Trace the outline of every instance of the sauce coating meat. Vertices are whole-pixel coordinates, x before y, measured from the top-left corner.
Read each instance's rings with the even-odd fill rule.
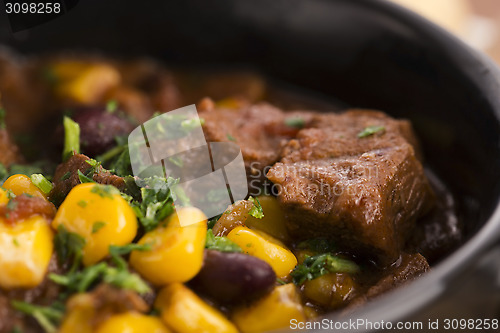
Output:
[[[256,73],[176,71],[150,60],[116,60],[100,56],[68,55],[23,58],[10,51],[0,51],[0,156],[2,185],[0,197],[0,332],[145,332],[262,332],[286,327],[291,320],[306,321],[333,312],[343,316],[383,294],[420,276],[461,242],[461,230],[452,195],[429,170],[424,170],[424,156],[410,122],[393,118],[381,111],[350,109],[339,112],[337,107],[300,96],[295,92],[279,93]],[[242,150],[250,197],[233,203],[218,216],[207,216],[200,210],[187,204],[192,191],[210,192],[211,188],[190,187],[183,193],[170,191],[178,176],[204,167],[197,154],[164,160],[165,177],[132,174],[127,136],[133,129],[156,115],[196,102],[206,142],[233,142]],[[158,144],[166,155],[174,149],[167,140]],[[169,126],[160,128],[168,135],[176,132]],[[189,207],[174,207],[178,198]]]

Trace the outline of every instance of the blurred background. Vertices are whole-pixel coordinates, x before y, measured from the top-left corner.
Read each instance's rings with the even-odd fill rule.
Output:
[[[491,56],[500,65],[500,0],[390,0],[413,10],[433,21],[458,36],[472,46],[485,52]]]

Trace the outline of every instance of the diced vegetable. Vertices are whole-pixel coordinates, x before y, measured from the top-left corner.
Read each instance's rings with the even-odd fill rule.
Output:
[[[91,105],[97,103],[107,91],[118,85],[121,79],[118,71],[111,66],[103,63],[95,63],[79,61],[60,61],[52,65],[49,69],[55,79],[55,91],[61,98],[71,100],[83,104]]]
[[[161,290],[157,297],[155,304],[155,308],[159,310],[161,318],[167,326],[176,332],[181,333],[197,333],[201,332],[208,333],[237,333],[238,331],[234,325],[217,310],[206,303],[194,293],[182,284],[178,283],[174,283]]]
[[[232,241],[226,237],[222,236],[214,236],[213,232],[210,228],[207,232],[206,240],[205,244],[205,248],[210,249],[217,250],[223,252],[242,252],[241,248],[236,244]]]
[[[243,252],[257,257],[267,262],[274,270],[279,278],[282,278],[288,275],[293,269],[297,263],[297,260],[291,251],[280,241],[264,233],[257,230],[252,230],[248,228],[239,226],[232,230],[227,237],[242,248]]]
[[[47,220],[38,214],[23,221],[19,221],[13,225],[7,224],[0,220],[0,287],[8,289],[11,288],[29,288],[34,287],[41,283],[46,274],[51,256],[53,252],[53,233]]]
[[[101,260],[109,254],[109,245],[124,245],[130,243],[135,237],[137,230],[137,220],[133,211],[126,201],[122,198],[118,190],[110,185],[103,185],[91,183],[87,183],[78,185],[72,189],[60,207],[51,225],[56,229],[62,224],[69,232],[76,233],[85,239],[86,243],[83,249],[83,261],[84,265],[89,266]],[[105,224],[96,231],[94,227],[97,221]],[[80,204],[85,201],[85,205]]]
[[[268,195],[263,195],[255,198],[261,207],[261,209],[264,213],[262,218],[260,219],[250,215],[246,221],[246,226],[250,228],[262,231],[282,241],[286,241],[290,239],[286,227],[284,213],[276,198]]]
[[[9,201],[9,197],[7,193],[7,191],[2,188],[0,188],[0,205],[5,204],[7,204]]]
[[[335,256],[328,253],[317,255],[311,257],[307,257],[303,262],[294,269],[291,275],[295,284],[299,285],[308,280],[312,280],[328,273],[356,273],[359,271],[359,267],[352,261]]]
[[[151,244],[151,250],[142,252],[136,251],[132,252],[130,259],[130,265],[146,279],[156,285],[164,285],[170,283],[188,281],[198,273],[202,266],[207,228],[207,220],[203,212],[198,209],[191,207],[187,207],[178,210],[176,214],[171,215],[166,222],[166,226],[163,225],[147,233],[139,240],[138,244]],[[179,220],[186,221],[196,221],[195,223],[181,226]]]
[[[150,333],[166,333],[170,332],[159,318],[145,315],[135,312],[128,312],[125,313],[114,315],[99,325],[94,332],[97,333],[141,333],[145,332]]]
[[[17,174],[9,177],[3,184],[3,188],[7,190],[11,190],[16,196],[23,194],[27,194],[33,196],[42,198],[47,199],[46,195],[40,188],[36,186],[28,176],[21,174]]]
[[[355,283],[349,275],[344,273],[330,273],[304,283],[303,295],[308,299],[319,305],[329,308],[337,308],[343,305],[355,291]]]
[[[63,121],[64,131],[65,132],[63,153],[62,157],[63,161],[67,160],[71,156],[76,153],[76,154],[80,153],[80,129],[79,125],[68,117],[64,117]]]
[[[290,327],[290,321],[294,319],[298,322],[302,322],[306,320],[296,287],[292,284],[286,284],[275,288],[273,292],[269,295],[248,307],[239,309],[233,314],[232,319],[242,333],[255,333]]]
[[[53,186],[51,182],[45,178],[42,174],[32,174],[30,177],[31,182],[37,187],[46,195],[48,195],[52,189]]]
[[[68,300],[67,305],[67,310],[64,318],[58,332],[61,333],[93,333],[93,329],[92,320],[94,319],[96,311],[93,300],[91,295],[87,293],[81,293],[75,295]]]

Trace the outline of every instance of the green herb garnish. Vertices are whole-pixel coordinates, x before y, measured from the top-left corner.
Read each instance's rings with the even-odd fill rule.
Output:
[[[12,307],[18,311],[22,312],[33,317],[47,333],[53,333],[57,332],[57,327],[62,319],[64,315],[64,305],[60,303],[55,303],[51,306],[40,306],[20,301],[13,300],[11,303]]]
[[[141,186],[139,191],[140,195],[140,199],[131,201],[131,205],[136,215],[147,232],[154,229],[168,216],[174,212],[173,201],[174,199],[170,190],[170,187],[177,181],[172,178],[165,179],[165,178],[155,176],[140,181]]]
[[[69,117],[65,116],[63,122],[64,129],[65,133],[63,155],[63,161],[65,161],[75,153],[79,154],[80,150],[80,129],[79,124],[74,121]]]
[[[230,134],[228,133],[227,132],[226,136],[228,140],[235,142],[236,140],[236,138]]]
[[[296,128],[303,128],[305,125],[305,121],[303,118],[299,117],[292,117],[290,118],[286,118],[285,121],[284,120],[286,126]]]
[[[94,234],[96,233],[101,229],[106,226],[106,223],[102,221],[98,221],[94,223],[92,227],[92,234]]]
[[[222,252],[242,252],[242,249],[235,243],[226,237],[215,236],[210,228],[206,235],[206,239],[205,248],[215,250]]]
[[[353,274],[359,272],[359,266],[350,260],[344,259],[327,253],[318,255],[307,257],[302,264],[297,265],[290,274],[292,276],[294,284],[299,285],[303,284],[306,280],[312,280],[328,273],[349,273]]]
[[[91,193],[97,194],[101,197],[104,198],[113,199],[113,195],[115,194],[119,194],[119,192],[114,186],[110,185],[95,184],[91,189]]]
[[[53,187],[52,183],[48,180],[41,174],[31,174],[30,178],[33,184],[39,188],[44,194],[49,194]]]
[[[81,183],[95,183],[93,179],[84,174],[79,170],[78,171],[78,176]]]
[[[76,270],[80,264],[83,254],[82,250],[86,243],[85,239],[78,234],[68,231],[62,224],[57,227],[57,232],[54,239],[54,247],[58,256],[58,259],[61,264],[67,262],[72,261],[72,266],[70,271]]]
[[[334,243],[330,240],[323,238],[317,238],[315,239],[311,239],[304,241],[300,242],[297,247],[299,249],[307,249],[319,254],[323,253],[332,252],[336,250],[336,247]]]
[[[383,126],[370,126],[365,128],[360,132],[357,134],[358,138],[364,138],[370,136],[379,132],[381,132],[385,131],[385,127]]]
[[[256,218],[261,219],[265,216],[264,215],[263,209],[258,199],[257,198],[249,197],[248,200],[249,201],[253,203],[253,207],[250,209],[249,214],[250,215]]]
[[[114,113],[117,109],[118,108],[118,104],[116,100],[109,100],[106,104],[106,111],[110,113]]]
[[[127,262],[120,256],[135,250],[144,251],[150,249],[150,245],[129,244],[125,246],[110,246],[109,251],[113,261],[118,267],[113,267],[103,262],[97,264],[86,268],[81,271],[75,272],[71,272],[65,275],[49,274],[49,278],[56,283],[65,286],[70,293],[87,291],[90,287],[100,281],[113,285],[120,288],[132,290],[142,294],[152,291],[147,283],[138,275],[128,271]]]

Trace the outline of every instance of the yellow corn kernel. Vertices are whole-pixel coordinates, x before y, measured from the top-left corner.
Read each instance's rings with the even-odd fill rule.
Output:
[[[104,63],[98,63],[75,61],[60,61],[51,66],[49,69],[56,79],[56,92],[60,97],[70,99],[80,103],[89,104],[98,103],[105,93],[111,89],[119,85],[121,80],[119,72],[113,67]]]
[[[93,296],[87,293],[83,293],[79,294],[76,294],[68,300],[67,305],[66,313],[58,332],[61,333],[93,333],[93,327],[92,322],[95,316],[95,310]]]
[[[35,197],[39,197],[45,199],[46,199],[46,195],[36,186],[32,183],[31,178],[27,176],[22,174],[17,174],[11,176],[6,180],[2,186],[5,190],[10,190],[17,196],[23,194],[23,193],[31,195]]]
[[[265,195],[257,197],[262,207],[265,216],[261,219],[256,218],[250,215],[244,224],[250,228],[262,231],[282,241],[289,241],[289,236],[286,228],[285,219],[285,215],[276,198],[268,195]]]
[[[0,287],[8,289],[11,288],[31,288],[37,286],[43,279],[47,271],[48,265],[53,252],[53,233],[47,220],[37,215],[10,225],[1,220],[0,221]]]
[[[242,333],[254,333],[268,331],[282,328],[289,327],[291,319],[295,319],[298,322],[304,322],[306,319],[304,313],[296,287],[292,284],[287,284],[275,288],[272,293],[248,307],[242,308],[234,312],[232,319]]]
[[[2,188],[0,188],[0,205],[3,204],[7,204],[9,200],[9,199],[7,195],[7,191],[6,191]]]
[[[245,253],[259,258],[267,262],[273,269],[278,277],[283,278],[285,277],[293,270],[297,263],[297,259],[289,249],[280,241],[260,231],[239,226],[232,230],[227,237],[240,246]]]
[[[154,307],[160,310],[161,318],[168,327],[178,333],[237,333],[238,331],[234,325],[220,312],[210,306],[206,303],[194,293],[182,284],[178,283],[174,283],[162,289],[158,295]]]
[[[91,183],[86,183],[75,186],[69,193],[57,212],[52,224],[53,228],[56,229],[61,225],[66,229],[81,236],[85,239],[86,243],[83,249],[83,263],[87,266],[91,265],[99,261],[108,255],[110,245],[124,245],[130,243],[135,237],[137,230],[137,219],[132,209],[115,188],[109,185],[102,185]]]
[[[123,314],[114,315],[99,325],[93,333],[141,333],[145,332],[150,333],[168,333],[170,332],[159,318],[145,315],[135,312],[121,313]]]
[[[139,240],[138,244],[151,244],[152,248],[150,251],[133,251],[130,257],[130,265],[146,279],[156,285],[163,285],[175,282],[184,282],[189,280],[195,276],[201,268],[203,261],[203,254],[207,229],[207,223],[206,216],[198,209],[191,207],[186,207],[179,210],[168,218],[166,226],[161,226],[147,233]],[[179,220],[186,221],[200,221],[195,223],[184,226],[180,226]]]
[[[346,303],[346,302],[353,293],[355,289],[355,283],[349,275],[345,273],[331,273],[319,277],[315,279],[304,282],[303,295],[316,304],[326,307],[333,308],[337,308]]]

